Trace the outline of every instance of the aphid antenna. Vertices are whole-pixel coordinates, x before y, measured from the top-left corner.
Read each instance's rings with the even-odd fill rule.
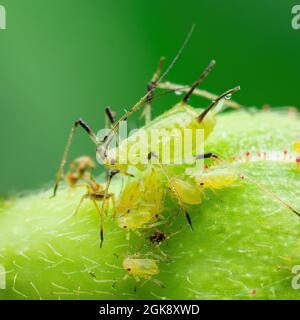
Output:
[[[251,178],[247,175],[246,177],[243,172],[244,177],[254,184],[263,191],[268,194],[273,198],[277,200],[281,205],[289,210],[295,214],[300,218],[300,213],[291,206],[288,204],[273,192],[256,181],[255,179]]]
[[[105,151],[107,149],[112,140],[114,135],[118,130],[119,126],[122,121],[126,121],[128,118],[130,116],[141,108],[147,100],[149,96],[153,93],[154,89],[153,87],[152,89],[148,91],[145,95],[118,120],[113,127],[110,133],[104,137],[103,142],[102,140],[99,144],[98,142],[98,147],[100,147],[104,144]],[[192,35],[196,25],[192,25],[192,26],[184,41],[176,55],[173,59],[172,61],[167,68],[159,78],[156,83],[160,83],[165,77],[168,73],[173,67],[181,55],[183,51],[188,43]]]
[[[282,206],[286,208],[290,211],[295,214],[300,218],[300,212],[295,209],[290,205],[288,204],[277,195],[273,192],[256,181],[254,178],[250,177],[249,177],[248,173],[247,176],[243,171],[239,169],[235,169],[238,173],[244,176],[246,180],[248,180],[259,188],[271,197],[278,201]],[[224,163],[224,165],[228,167],[228,165],[231,167],[225,160],[223,160],[219,157],[218,159]]]
[[[112,125],[115,124],[116,120],[116,113],[108,106],[106,107],[105,108],[105,113],[107,117],[107,118]]]
[[[142,113],[140,117],[141,118],[143,118],[144,116],[146,124],[148,124],[151,120],[151,103],[153,99],[153,93],[157,86],[157,82],[161,73],[165,61],[165,57],[163,55],[160,59],[159,63],[155,72],[152,77],[151,81],[147,84],[147,91],[151,91],[152,89],[152,93],[147,97],[143,112]]]
[[[204,70],[194,83],[192,85],[189,90],[184,96],[182,100],[182,103],[186,103],[192,94],[195,89],[201,84],[208,75],[213,68],[216,63],[215,59],[214,61],[213,59],[209,64]]]
[[[197,120],[200,124],[201,123],[208,113],[215,108],[222,99],[227,99],[225,98],[229,97],[236,92],[240,90],[240,86],[237,86],[233,88],[229,90],[228,90],[219,96],[213,101],[212,102],[197,118]]]
[[[168,90],[170,90],[165,93],[172,92],[180,92],[187,93],[190,89],[191,87],[189,86],[178,84],[167,81],[168,82],[162,82],[159,84],[157,84],[156,88]],[[214,100],[219,96],[206,90],[202,90],[197,88],[196,87],[192,93],[192,94],[201,97],[211,100]],[[224,100],[224,105],[228,107],[228,108],[237,109],[243,109],[249,113],[251,109],[232,100],[226,100],[225,102]]]

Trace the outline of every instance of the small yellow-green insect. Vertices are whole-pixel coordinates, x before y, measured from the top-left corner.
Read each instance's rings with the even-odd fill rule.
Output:
[[[188,204],[200,204],[202,200],[201,197],[201,191],[195,183],[175,177],[171,177],[168,182],[167,185],[170,189],[180,201],[181,203]]]
[[[234,169],[229,168],[222,166],[210,166],[210,167],[201,171],[187,169],[187,174],[195,178],[196,185],[204,189],[205,188],[214,190],[215,189],[219,189],[231,186],[236,182],[238,176]]]
[[[129,230],[133,230],[143,228],[148,228],[153,227],[158,218],[162,218],[161,213],[164,194],[164,189],[161,187],[159,173],[154,170],[147,170],[140,180],[129,181],[121,192],[116,210],[116,219],[119,226],[124,229]]]
[[[158,267],[157,260],[153,259],[145,258],[140,258],[139,255],[135,255],[131,256],[128,256],[124,259],[122,264],[124,269],[127,273],[124,278],[125,281],[128,277],[130,277],[134,278],[138,283],[141,279],[149,280],[160,286],[164,288],[164,285],[158,280],[154,278],[152,277],[160,273],[160,271]]]
[[[159,269],[157,263],[157,261],[153,259],[140,258],[132,257],[129,256],[124,259],[123,264],[123,268],[132,276],[133,276],[138,282],[140,278],[147,278],[151,276],[159,274]]]

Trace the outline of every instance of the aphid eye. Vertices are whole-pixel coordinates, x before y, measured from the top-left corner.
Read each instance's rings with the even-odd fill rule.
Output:
[[[128,214],[130,211],[130,209],[128,209],[127,212]]]
[[[158,214],[155,214],[155,218],[158,218]]]
[[[131,272],[131,268],[127,268],[128,273],[130,270]]]
[[[203,182],[199,184],[202,186],[205,184]]]
[[[125,229],[128,227],[126,226],[122,227]]]

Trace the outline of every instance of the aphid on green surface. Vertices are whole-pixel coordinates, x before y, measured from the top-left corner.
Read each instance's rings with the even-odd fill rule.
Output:
[[[85,180],[85,184],[83,185],[76,185],[80,187],[85,186],[87,191],[81,198],[78,205],[74,211],[73,215],[76,215],[80,209],[81,206],[86,199],[90,199],[93,203],[100,216],[100,237],[102,241],[103,239],[103,221],[104,217],[103,216],[106,208],[108,204],[107,199],[111,199],[113,209],[114,213],[116,209],[115,206],[115,197],[114,193],[108,193],[108,189],[111,180],[115,172],[108,171],[108,180],[107,184],[105,188],[101,184],[97,183],[93,176],[90,174]],[[98,202],[102,202],[102,208],[99,207]],[[100,248],[102,247],[103,240],[100,244]]]
[[[126,279],[129,277],[132,277],[138,282],[142,279],[150,280],[162,287],[164,287],[162,283],[156,279],[152,278],[152,276],[158,275],[160,271],[158,267],[157,260],[153,259],[145,258],[140,258],[139,255],[135,255],[131,256],[128,256],[124,259],[122,264],[124,269],[127,273],[127,275],[123,278]]]
[[[130,230],[153,227],[158,218],[162,218],[161,214],[164,195],[164,189],[161,187],[159,173],[154,170],[149,170],[144,173],[144,175],[138,180],[129,181],[121,193],[116,210],[116,219],[119,226],[124,229]]]
[[[156,220],[157,222],[158,215],[154,215],[149,211],[148,211],[143,208],[139,209],[134,209],[127,213],[117,216],[117,222],[120,228],[122,228],[128,230],[133,230],[143,228],[150,228],[155,224],[153,224]]]
[[[168,188],[175,194],[175,196],[179,198],[182,203],[189,204],[200,204],[202,200],[201,197],[201,190],[193,183],[187,180],[185,180],[175,177],[171,177],[167,183]]]
[[[135,208],[140,201],[140,197],[142,192],[142,185],[140,180],[134,180],[127,182],[127,183],[121,192],[119,197],[118,202],[116,209],[116,214],[119,215],[125,214],[130,212],[133,208]]]
[[[164,257],[165,261],[170,261],[170,260],[167,254],[163,251],[162,251],[160,247],[162,244],[163,243],[167,241],[180,232],[181,231],[177,231],[170,234],[166,234],[165,232],[158,230],[156,230],[152,233],[151,233],[149,237],[146,238],[149,239],[150,243],[154,248],[158,250],[160,254]]]
[[[106,199],[111,199],[113,207],[114,209],[115,207],[115,195],[112,193],[107,193],[105,196],[105,191],[104,187],[100,184],[93,180],[86,184],[87,194],[83,195],[77,207],[74,212],[75,216],[78,212],[84,200],[89,199],[91,199],[93,203],[94,203],[96,207],[98,212],[100,213],[100,209],[98,206],[97,202],[104,201],[104,197]]]
[[[219,189],[231,186],[237,181],[238,175],[233,169],[223,166],[210,166],[209,168],[202,171],[198,171],[194,169],[187,169],[186,172],[189,175],[194,178],[197,185],[202,188],[212,189]]]

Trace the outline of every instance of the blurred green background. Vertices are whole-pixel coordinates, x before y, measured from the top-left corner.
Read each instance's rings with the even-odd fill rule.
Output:
[[[192,82],[212,57],[217,60],[218,65],[202,87],[218,94],[239,83],[243,90],[234,97],[243,104],[260,106],[266,103],[273,105],[291,105],[300,106],[299,84],[300,68],[299,54],[300,50],[300,32],[291,28],[291,8],[298,1],[278,0],[255,0],[249,1],[227,0],[188,0],[179,2],[159,0],[143,1],[63,0],[0,0],[0,4],[7,8],[7,30],[0,30],[0,98],[1,118],[0,135],[1,139],[0,194],[9,194],[16,191],[33,189],[53,180],[71,125],[79,117],[83,117],[95,130],[104,126],[103,107],[109,105],[120,114],[141,97],[161,55],[165,55],[170,61],[178,49],[192,24],[196,22],[196,30],[182,57],[166,78],[184,84]],[[70,157],[86,154],[94,155],[95,148],[84,134],[79,132]],[[179,97],[168,96],[156,101],[154,113],[159,114]],[[202,106],[204,101],[193,97],[192,104]],[[140,124],[137,115],[131,122],[133,126]]]

